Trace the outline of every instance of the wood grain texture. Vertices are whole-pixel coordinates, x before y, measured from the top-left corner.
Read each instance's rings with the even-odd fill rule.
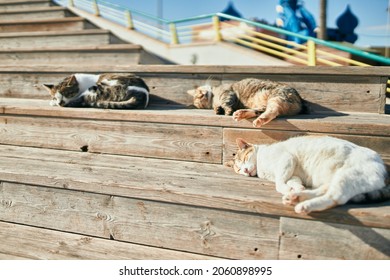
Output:
[[[279,238],[279,220],[258,215],[246,215],[223,211],[149,201],[97,194],[15,184],[3,183],[1,187],[1,198],[3,209],[0,214],[0,220],[71,232],[90,236],[94,236],[163,248],[179,250],[219,257],[239,259],[273,259],[277,258]]]
[[[56,231],[28,226],[9,223],[4,222],[0,222],[0,237],[2,241],[0,248],[0,259],[5,260],[28,259],[55,260],[157,260],[172,259],[197,260],[216,259],[209,256],[201,255],[169,250],[158,248],[99,238],[70,233]]]
[[[83,18],[77,17],[68,17],[66,18],[53,19],[23,20],[10,20],[6,21],[4,20],[0,20],[0,32],[25,32],[48,31],[52,31],[63,30],[61,31],[70,30],[80,30],[86,27],[90,27],[91,25],[86,23]]]
[[[249,142],[255,144],[271,144],[279,141],[283,141],[293,137],[307,135],[317,135],[315,136],[324,135],[331,136],[353,142],[355,144],[369,148],[377,152],[382,156],[384,160],[388,160],[390,156],[390,137],[370,136],[351,135],[335,134],[325,134],[301,132],[283,131],[272,131],[248,129],[233,129],[227,128],[223,130],[223,143],[224,151],[223,160],[224,162],[232,160],[237,150],[236,139],[239,138],[244,138]],[[390,162],[386,163],[390,164]]]
[[[137,64],[140,62],[140,53],[142,48],[139,46],[126,47],[122,45],[119,46],[116,45],[112,48],[106,46],[102,47],[64,48],[56,49],[50,48],[36,50],[32,49],[4,50],[0,50],[0,61],[5,64],[11,64],[15,63],[20,64],[32,64],[37,65],[41,64],[50,65],[63,64],[61,65],[87,64],[91,65],[98,64],[122,65]],[[122,46],[121,49],[118,47]]]
[[[324,223],[317,221],[308,221],[281,217],[281,238],[279,259],[335,259],[366,260],[381,259],[390,260],[390,230],[357,226],[345,225],[333,223]]]
[[[127,110],[108,110],[77,108],[61,108],[48,106],[49,98],[46,100],[28,100],[13,98],[0,98],[0,113],[14,115],[51,116],[70,118],[94,119],[107,120],[119,120],[155,123],[164,123],[221,127],[230,128],[244,128],[258,130],[252,126],[252,120],[245,120],[238,122],[233,121],[232,117],[216,115],[212,110],[182,109],[184,107],[166,106],[151,106],[146,110],[134,110],[130,112]],[[263,131],[274,130],[306,132],[317,132],[335,134],[344,134],[386,136],[390,136],[390,115],[386,115],[359,113],[351,113],[347,114],[317,114],[301,115],[284,118],[279,118],[274,120],[262,128]],[[35,80],[38,88],[43,80]],[[53,75],[51,81],[60,78]]]
[[[0,144],[61,149],[78,151],[85,150],[94,153],[100,153],[126,155],[140,156],[215,163],[222,164],[222,129],[213,127],[191,126],[164,124],[157,124],[88,120],[44,118],[14,117],[9,116],[5,117],[0,115]]]
[[[54,6],[52,7],[47,7],[29,8],[28,10],[22,9],[17,9],[10,11],[0,11],[0,16],[1,20],[18,20],[16,19],[24,20],[31,19],[29,20],[36,19],[55,19],[71,15],[72,14],[65,9],[67,8]]]
[[[43,1],[45,0],[40,1],[36,1],[32,0],[33,1],[8,1],[0,2],[0,11],[11,11],[23,9],[38,8],[43,7],[47,7],[51,6],[50,1]]]
[[[80,72],[93,73],[103,71],[127,72],[157,74],[193,74],[212,75],[216,74],[220,75],[225,74],[247,74],[251,76],[255,74],[258,75],[303,75],[313,76],[313,67],[305,67],[261,66],[225,66],[221,65],[217,66],[195,65],[133,65],[126,67],[120,67],[113,69],[103,65],[100,67],[90,67],[76,64],[74,70]],[[379,77],[387,77],[390,73],[390,66],[370,67],[357,67],[353,66],[341,67],[329,67],[325,66],[315,68],[316,75],[346,76]],[[20,72],[26,72],[35,71],[44,73],[57,72],[65,72],[70,70],[59,65],[50,69],[41,66],[37,67],[32,66],[21,69],[15,66],[0,66],[0,71],[11,72],[17,71]]]
[[[60,47],[77,44],[79,46],[94,46],[98,44],[106,44],[119,42],[119,40],[112,36],[108,31],[96,29],[86,29],[88,30],[70,31],[58,31],[36,32],[28,32],[0,33],[0,45],[2,49],[19,49],[26,48],[26,46],[37,48],[53,46],[51,47]],[[75,69],[69,71],[81,72]],[[24,65],[24,68],[29,66]],[[12,67],[11,65],[6,67]],[[18,66],[19,70],[20,66]]]
[[[282,205],[280,196],[275,190],[273,183],[255,178],[249,178],[235,174],[231,169],[219,165],[191,162],[130,157],[55,150],[0,145],[0,181],[39,185],[61,189],[67,189],[140,199],[181,204],[194,206],[237,211],[247,213],[258,213],[264,215],[295,217],[352,224],[356,224],[384,228],[390,228],[390,221],[389,216],[390,202],[365,206],[347,205],[318,213],[314,213],[309,216],[296,214],[291,207]]]

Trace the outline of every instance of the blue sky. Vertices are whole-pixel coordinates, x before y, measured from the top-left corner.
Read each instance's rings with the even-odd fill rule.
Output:
[[[349,3],[353,13],[359,18],[359,24],[355,32],[360,36],[356,44],[360,46],[390,46],[389,31],[388,25],[390,24],[388,16],[389,14],[386,10],[390,1],[388,0],[328,0],[328,18],[327,22],[329,27],[336,27],[335,23],[337,18],[346,8]],[[229,0],[161,0],[163,4],[163,18],[171,20],[178,19],[222,11],[228,4]],[[271,23],[275,22],[277,16],[275,8],[279,1],[277,0],[233,0],[234,5],[241,13],[244,17],[249,19],[255,17],[266,20]],[[152,14],[157,16],[157,4],[159,0],[105,0],[110,2],[120,4],[127,7]],[[319,0],[305,0],[305,6],[314,16],[318,22]]]

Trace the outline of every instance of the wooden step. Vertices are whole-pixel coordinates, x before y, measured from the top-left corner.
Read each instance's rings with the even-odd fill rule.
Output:
[[[0,11],[0,21],[5,21],[26,20],[50,19],[56,19],[68,16],[75,16],[65,8],[61,7],[51,6],[53,7],[43,7],[24,9],[8,11]]]
[[[13,49],[0,50],[0,60],[2,64],[17,65],[69,65],[71,66],[75,64],[99,66],[103,64],[112,66],[136,64],[140,63],[143,52],[141,46],[128,44],[113,44],[109,45],[101,45],[86,47],[64,47]]]
[[[0,250],[0,259],[34,259],[57,260],[75,260],[79,259],[90,260],[117,260],[121,259],[134,260],[141,260],[150,259],[154,260],[163,259],[185,259],[189,260],[204,259],[213,259],[204,255],[199,255],[145,246],[101,238],[89,237],[82,235],[39,228],[9,223],[0,222],[0,237],[3,241]]]
[[[3,222],[20,224],[100,238],[132,243],[217,257],[246,259],[313,258],[364,259],[369,253],[370,259],[387,259],[390,248],[390,220],[388,216],[390,202],[367,206],[347,205],[311,215],[298,215],[289,207],[281,205],[280,196],[269,182],[237,175],[231,170],[220,165],[85,153],[0,145],[1,210],[0,218]],[[329,249],[323,247],[323,242],[331,242]],[[303,246],[301,238],[313,246]],[[353,244],[354,250],[344,250]],[[27,238],[27,247],[32,242]]]
[[[79,151],[85,149],[91,152],[98,153],[117,154],[211,163],[220,164],[231,159],[236,149],[234,142],[237,137],[244,137],[255,143],[267,143],[286,139],[292,136],[308,134],[322,134],[331,135],[348,140],[375,150],[381,154],[386,162],[390,164],[390,119],[390,115],[364,114],[357,113],[346,115],[303,115],[275,120],[260,130],[253,128],[249,121],[235,122],[228,116],[218,116],[209,110],[184,109],[176,106],[152,106],[146,110],[127,111],[123,110],[110,110],[75,108],[62,108],[49,106],[49,100],[36,100],[5,98],[0,98],[0,127],[4,129],[0,137],[0,143],[12,145],[28,146]],[[81,134],[79,128],[84,127]],[[50,134],[50,142],[46,136]],[[56,126],[51,125],[56,122]]]
[[[95,26],[86,21],[80,17],[66,17],[68,18],[50,19],[43,19],[29,20],[31,19],[23,20],[0,20],[0,32],[26,32],[49,31],[70,31],[86,29],[91,28],[95,28]]]
[[[201,66],[167,65],[115,67],[102,65],[98,67],[79,65],[71,66],[59,66],[54,68],[40,67],[25,67],[21,69],[17,67],[0,67],[0,85],[0,96],[21,97],[25,96],[29,98],[33,96],[44,98],[48,95],[45,90],[38,88],[34,90],[33,85],[45,80],[47,82],[57,82],[65,76],[75,72],[97,73],[108,72],[132,72],[144,77],[153,93],[159,96],[166,102],[188,105],[192,103],[192,97],[187,94],[188,90],[204,84],[210,77],[213,84],[228,83],[250,77],[272,80],[288,84],[296,88],[304,99],[308,102],[313,113],[358,112],[383,114],[385,110],[386,92],[386,85],[390,71],[390,67],[373,67],[367,68],[345,67],[341,68],[323,67],[316,68],[315,75],[311,67],[267,67],[249,66],[243,67],[237,66],[233,67],[223,66]],[[21,80],[22,87],[15,84],[5,86],[1,79],[7,79],[13,76],[12,80]]]
[[[0,12],[7,11],[11,11],[23,9],[29,9],[41,7],[47,7],[51,6],[51,1],[47,0],[7,0],[3,1],[0,1]]]
[[[124,43],[108,31],[97,29],[87,29],[89,30],[69,31],[59,31],[37,32],[24,32],[4,33],[0,33],[0,49],[24,49],[27,47],[31,48],[48,47],[62,47],[76,45],[80,47],[83,46],[92,46],[115,43]],[[19,69],[19,66],[15,67]]]

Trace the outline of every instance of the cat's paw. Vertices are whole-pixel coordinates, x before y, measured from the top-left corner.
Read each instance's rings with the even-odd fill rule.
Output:
[[[233,120],[235,121],[239,121],[243,119],[245,119],[245,111],[241,110],[238,110],[234,112],[233,115]]]
[[[304,202],[297,204],[294,209],[296,213],[301,214],[309,214],[311,211],[308,205]]]
[[[299,196],[292,192],[291,192],[284,195],[283,195],[282,199],[282,203],[285,205],[291,206],[292,205],[296,205],[299,201]]]
[[[225,113],[224,109],[220,106],[216,107],[215,106],[214,110],[217,115],[224,115]]]
[[[291,186],[291,191],[295,193],[297,193],[301,192],[305,190],[305,187],[299,184],[294,184],[289,186]]]
[[[264,118],[260,117],[256,119],[253,122],[253,127],[259,128],[268,123],[272,120],[268,118]]]

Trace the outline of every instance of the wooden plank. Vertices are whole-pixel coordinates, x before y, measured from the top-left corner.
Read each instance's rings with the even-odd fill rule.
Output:
[[[68,32],[70,31],[28,32],[0,33],[0,46],[4,49],[12,49],[25,48],[26,46],[35,47],[63,46],[75,44],[82,46],[94,46],[97,44],[108,44],[112,42],[115,43],[114,37],[107,31],[96,29],[97,30],[89,29],[87,30],[83,30]],[[34,73],[29,73],[28,76]]]
[[[93,119],[108,120],[117,120],[156,123],[164,123],[220,127],[231,128],[244,128],[258,131],[260,130],[252,127],[252,120],[245,120],[238,122],[233,121],[232,117],[217,115],[211,110],[184,109],[179,107],[167,106],[151,106],[145,110],[135,110],[130,112],[125,110],[108,110],[77,108],[63,108],[48,106],[50,98],[46,97],[48,100],[28,100],[13,98],[0,98],[0,113],[14,115],[51,116],[69,118]],[[271,130],[304,132],[337,134],[382,136],[386,137],[390,136],[390,115],[369,114],[359,113],[352,113],[350,114],[338,114],[334,115],[330,114],[318,114],[302,115],[285,118],[279,118],[274,120],[262,128],[262,131],[271,131]],[[7,89],[7,84],[0,83],[0,92]],[[44,81],[37,75],[32,76],[41,80],[36,80],[37,84]],[[16,85],[18,75],[15,74],[15,79],[9,79],[7,83],[14,80]],[[13,94],[6,91],[2,94]],[[33,88],[33,84],[27,84]],[[153,87],[150,92],[154,93]],[[60,79],[53,76],[53,79]],[[39,85],[39,89],[43,90]]]
[[[258,215],[245,215],[224,211],[148,201],[105,195],[15,184],[3,183],[1,187],[2,210],[0,214],[0,220],[65,231],[152,246],[220,257],[240,259],[273,259],[277,257],[279,238],[279,220]]]
[[[90,67],[83,65],[75,65],[75,71],[89,73],[105,71],[106,72],[112,71],[119,72],[127,72],[155,74],[192,74],[211,75],[234,74],[244,74],[249,76],[262,74],[263,75],[304,75],[313,76],[313,67],[306,67],[262,66],[226,66],[220,65],[216,66],[198,65],[132,65],[128,67],[119,67],[114,70],[110,67]],[[324,66],[315,68],[315,74],[326,76],[330,75],[335,76],[343,76],[347,77],[352,76],[377,77],[387,77],[390,73],[390,66],[357,67],[353,66],[347,67],[328,67]],[[31,66],[21,69],[15,66],[0,66],[0,71],[12,71],[24,72],[29,71],[35,71],[44,73],[53,72],[64,72],[70,71],[60,65],[49,69],[42,66],[36,67]]]
[[[214,259],[210,256],[200,255],[145,246],[112,240],[107,240],[100,238],[50,230],[3,222],[0,222],[0,237],[2,241],[0,245],[0,259],[4,260],[17,259],[34,259],[57,260],[117,260],[121,259],[134,260],[144,260],[151,259],[155,260],[164,259],[176,259],[197,260]]]
[[[47,7],[51,5],[50,2],[51,1],[44,1],[46,0],[38,1],[33,0],[31,1],[10,1],[0,2],[0,11],[10,11],[24,9],[28,9],[38,7]]]
[[[159,71],[151,73],[149,72],[150,68],[137,68],[129,67],[128,71],[136,73],[145,78],[150,85],[156,95],[189,106],[192,102],[192,98],[187,94],[187,90],[192,89],[205,83],[208,78],[213,77],[215,86],[223,82],[230,82],[240,80],[244,78],[252,77],[272,80],[289,84],[295,87],[301,93],[302,97],[310,103],[311,109],[315,112],[332,112],[336,111],[351,112],[384,113],[384,106],[383,101],[384,95],[383,88],[385,84],[382,76],[370,76],[364,77],[360,76],[336,75],[331,75],[283,74],[265,74],[261,73],[253,74],[249,73],[233,74],[222,74],[218,72],[202,73],[198,73],[195,68],[193,73],[178,73],[168,72],[171,69],[161,66],[161,68],[151,68]],[[62,65],[62,71],[70,72],[80,70],[77,68],[67,69]],[[115,70],[124,71],[118,65]],[[97,72],[103,72],[104,68],[100,68]],[[35,71],[39,72],[39,68],[34,67]],[[86,71],[91,72],[93,68],[90,68]],[[107,71],[113,72],[112,67]],[[52,70],[56,73],[56,68]],[[167,73],[162,71],[167,69]],[[45,72],[40,72],[41,76]]]
[[[77,30],[81,30],[88,26],[92,25],[86,23],[83,18],[77,17],[68,17],[66,18],[52,19],[24,20],[0,21],[0,32],[33,32],[40,31]]]
[[[281,197],[275,190],[273,183],[255,178],[250,178],[238,175],[228,168],[221,165],[169,160],[164,160],[64,151],[49,149],[41,149],[0,145],[0,181],[39,185],[62,189],[67,189],[111,195],[204,207],[278,216],[299,217],[301,218],[371,226],[383,228],[390,228],[390,220],[388,216],[390,208],[390,201],[386,203],[365,206],[349,205],[306,216],[296,214],[291,207],[284,206],[281,202]]]
[[[366,147],[374,150],[383,156],[383,159],[389,160],[390,154],[390,137],[370,136],[351,135],[339,134],[325,134],[294,131],[272,131],[248,129],[235,129],[225,128],[223,131],[223,145],[224,149],[223,160],[224,162],[232,160],[237,150],[237,148],[235,140],[240,137],[245,139],[250,142],[256,144],[271,144],[280,141],[286,140],[292,137],[304,135],[327,135],[350,141],[358,145]]]
[[[24,20],[31,19],[29,20],[36,19],[47,19],[52,18],[50,19],[55,19],[71,15],[72,14],[63,7],[56,7],[52,6],[54,7],[46,7],[30,8],[29,10],[21,9],[17,9],[10,11],[4,12],[0,12],[0,16],[1,20],[15,20],[17,19]]]
[[[344,259],[357,260],[390,259],[390,230],[357,226],[345,225],[333,223],[325,223],[317,221],[308,221],[281,217],[281,238],[279,259]]]
[[[95,47],[69,48],[56,49],[52,48],[40,49],[39,50],[33,49],[4,50],[0,50],[0,61],[5,64],[11,64],[16,63],[40,65],[38,64],[55,65],[59,63],[64,64],[73,65],[76,63],[85,63],[91,65],[104,63],[108,65],[121,65],[138,64],[141,56],[140,52],[142,48],[139,46],[126,45],[128,46],[119,45],[112,45],[115,47],[110,48],[111,45]]]
[[[107,121],[90,120],[64,119],[0,116],[0,143],[4,144],[61,149],[79,151],[88,151],[94,153],[100,153],[141,156],[203,162],[222,163],[222,129],[214,127],[191,126],[164,124],[156,124]]]

